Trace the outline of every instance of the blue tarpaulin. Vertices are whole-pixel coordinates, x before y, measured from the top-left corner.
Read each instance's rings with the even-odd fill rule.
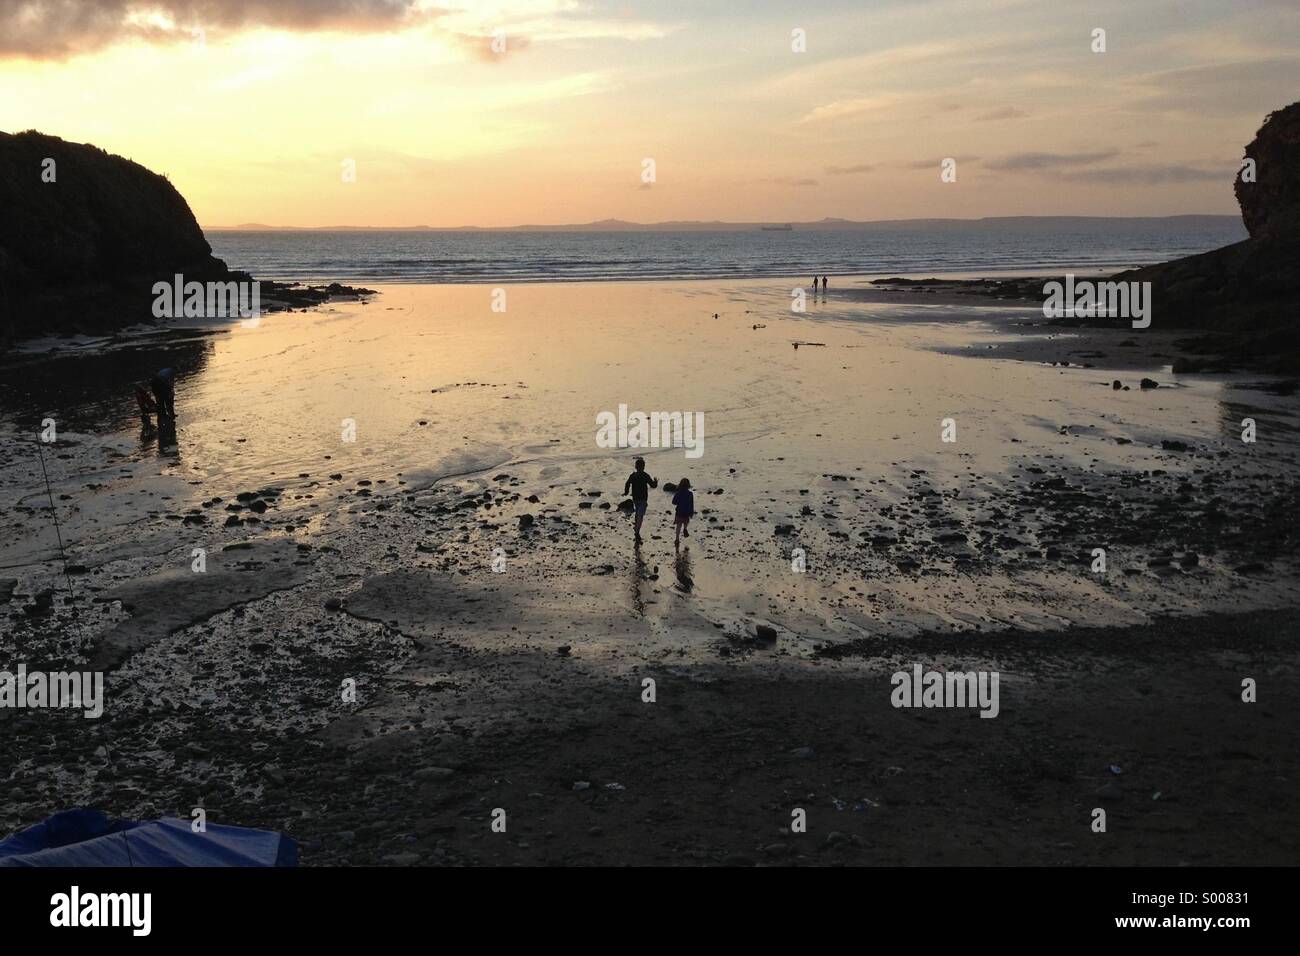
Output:
[[[297,866],[298,850],[295,840],[275,832],[207,823],[205,832],[194,832],[189,821],[172,818],[150,821],[113,820],[97,810],[71,809],[57,814],[0,842],[0,867],[142,867]]]

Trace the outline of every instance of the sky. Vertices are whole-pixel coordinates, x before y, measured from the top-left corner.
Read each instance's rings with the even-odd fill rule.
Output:
[[[1266,116],[1300,95],[1300,2],[1261,0],[1173,2],[1169,0],[879,0],[778,2],[730,0],[0,0],[0,131],[35,130],[102,147],[169,176],[204,225],[486,226],[586,222],[601,219],[771,221],[1027,215],[1162,215],[1237,212],[1231,188],[1243,150]],[[941,177],[943,159],[955,160],[955,181]]]

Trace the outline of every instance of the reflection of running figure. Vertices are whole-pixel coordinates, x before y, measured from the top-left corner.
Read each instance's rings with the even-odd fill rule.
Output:
[[[635,462],[635,471],[630,475],[625,483],[624,494],[628,494],[630,490],[634,506],[635,517],[634,530],[636,543],[640,543],[642,539],[640,531],[648,504],[648,489],[657,487],[657,481],[646,472],[644,459],[638,458]]]

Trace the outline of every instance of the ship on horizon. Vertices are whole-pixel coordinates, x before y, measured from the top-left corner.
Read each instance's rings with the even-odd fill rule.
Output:
[[[793,231],[793,226],[789,223],[778,225],[765,225],[760,227],[761,231]]]

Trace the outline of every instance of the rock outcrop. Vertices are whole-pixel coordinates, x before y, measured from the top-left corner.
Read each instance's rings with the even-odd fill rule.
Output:
[[[1180,343],[1185,349],[1218,358],[1185,360],[1184,369],[1241,365],[1290,373],[1300,372],[1300,336],[1296,331],[1297,310],[1300,306],[1300,101],[1269,115],[1244,154],[1254,161],[1254,181],[1241,169],[1234,188],[1250,238],[1218,250],[1118,274],[1115,280],[1151,282],[1154,324],[1160,327],[1205,330],[1206,335]]]
[[[23,337],[53,333],[109,331],[150,319],[153,283],[180,273],[198,281],[245,279],[214,256],[186,201],[164,176],[91,145],[71,143],[33,130],[13,135],[0,132],[0,343]]]
[[[1247,181],[1240,172],[1235,185],[1235,194],[1242,211],[1244,223],[1252,239],[1296,241],[1300,236],[1300,101],[1269,115],[1252,142],[1245,148],[1245,156],[1254,162],[1253,182]]]

